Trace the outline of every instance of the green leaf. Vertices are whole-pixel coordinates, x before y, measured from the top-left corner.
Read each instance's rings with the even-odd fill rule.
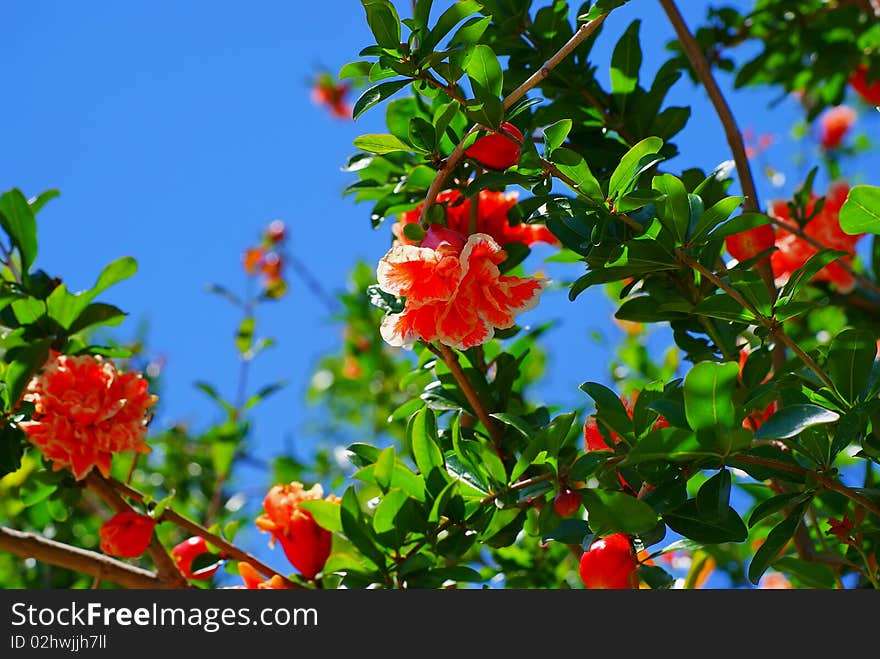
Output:
[[[637,443],[627,455],[623,464],[628,466],[646,462],[667,460],[678,461],[687,461],[698,458],[716,456],[717,452],[709,451],[700,445],[693,433],[680,428],[668,427],[652,431],[643,439]]]
[[[66,285],[62,284],[56,287],[46,300],[49,316],[66,329],[71,329],[93,300],[102,292],[111,286],[133,276],[137,270],[137,262],[132,257],[123,257],[108,264],[101,272],[92,288],[72,295],[67,289]]]
[[[434,27],[430,32],[422,47],[426,50],[433,50],[448,33],[463,19],[478,11],[482,8],[482,4],[474,0],[463,0],[452,4],[447,10],[442,13]],[[473,43],[473,41],[468,41],[467,43]]]
[[[571,545],[581,545],[586,537],[591,536],[591,529],[587,522],[582,519],[562,519],[556,528],[542,536],[542,542],[555,541]]]
[[[429,475],[434,468],[443,468],[444,464],[443,456],[438,444],[436,424],[434,413],[430,408],[422,407],[422,409],[413,416],[408,424],[407,431],[412,448],[414,458],[419,471],[424,475]]]
[[[803,512],[803,505],[796,508],[789,517],[778,524],[769,532],[765,541],[756,552],[751,561],[748,570],[748,578],[752,583],[757,585],[761,577],[770,565],[778,558],[780,553],[793,536],[801,520]]]
[[[625,4],[630,0],[597,0],[595,4],[591,7],[587,13],[578,16],[578,21],[582,22],[594,20],[616,8]]]
[[[733,508],[729,507],[726,515],[720,518],[706,516],[699,510],[696,499],[690,499],[677,508],[664,514],[663,519],[672,530],[689,539],[705,544],[715,544],[727,542],[743,542],[748,536],[748,531],[739,515]]]
[[[373,473],[374,478],[376,483],[383,491],[387,491],[390,486],[395,460],[395,447],[389,446],[380,453],[376,461]]]
[[[0,428],[0,478],[18,470],[21,466],[21,459],[23,452],[23,444],[24,432],[17,427],[6,424]]]
[[[639,36],[640,20],[635,20],[629,26],[616,45],[612,55],[610,74],[612,90],[614,94],[623,95],[629,94],[635,90],[637,86],[642,58]],[[621,100],[621,114],[624,114],[625,100]]]
[[[732,235],[769,223],[769,218],[766,214],[749,212],[750,213],[744,213],[729,220],[709,233],[707,240],[720,240]]]
[[[14,410],[17,406],[25,387],[39,367],[43,365],[48,358],[49,352],[49,342],[46,338],[33,341],[28,345],[9,349],[4,357],[7,365],[4,377],[6,388],[5,395],[7,412]]]
[[[832,589],[836,587],[837,579],[832,569],[826,564],[815,562],[807,562],[793,557],[785,556],[770,564],[773,568],[783,573],[790,575],[796,579],[806,588],[821,589]]]
[[[339,80],[343,80],[349,78],[367,77],[373,64],[367,61],[356,61],[347,63],[340,69],[338,76]]]
[[[332,532],[342,532],[343,530],[341,519],[341,507],[340,503],[326,500],[313,500],[300,502],[299,507],[311,513],[316,523],[321,527]]]
[[[437,137],[435,133],[434,126],[426,120],[419,117],[412,117],[409,122],[408,138],[411,144],[424,151],[430,152],[434,152],[436,148]]]
[[[263,387],[254,394],[248,398],[244,404],[243,409],[248,410],[252,408],[257,404],[271,395],[279,391],[285,387],[288,381],[277,381],[279,382],[272,383]]]
[[[789,303],[801,287],[806,284],[821,270],[830,263],[838,259],[848,255],[848,252],[838,250],[826,249],[813,254],[806,262],[791,275],[782,290],[776,303],[777,306],[783,306]]]
[[[29,325],[34,323],[46,314],[46,305],[44,301],[33,297],[28,297],[15,300],[10,304],[17,321],[23,325]]]
[[[608,194],[611,199],[627,193],[634,187],[641,173],[664,158],[657,155],[663,144],[663,140],[654,136],[643,139],[635,145],[624,155],[612,174],[610,180]]]
[[[365,111],[383,100],[388,98],[410,83],[411,79],[408,78],[400,80],[386,81],[369,88],[360,95],[353,107],[353,119],[356,119]]]
[[[637,189],[630,192],[618,199],[615,205],[615,210],[619,212],[624,213],[642,208],[648,204],[655,203],[664,199],[664,194],[656,190]]]
[[[60,196],[60,192],[55,189],[50,189],[41,193],[28,201],[33,213],[36,215],[48,201]]]
[[[698,243],[714,229],[728,218],[737,209],[744,199],[743,197],[725,197],[703,212],[696,224],[693,232],[687,240],[691,243]]]
[[[796,492],[783,494],[772,497],[763,501],[755,507],[749,518],[748,526],[753,527],[756,523],[773,514],[790,506],[794,506],[804,502],[811,498],[815,494],[811,491],[806,492]]]
[[[492,19],[490,15],[483,17],[475,17],[463,23],[450,40],[448,45],[450,49],[459,46],[472,44],[479,41],[491,23]],[[464,4],[460,2],[456,4]]]
[[[558,147],[552,153],[552,162],[556,165],[560,172],[570,179],[573,185],[572,189],[590,199],[600,202],[605,198],[600,185],[582,156],[569,148]]]
[[[866,233],[880,234],[880,187],[865,185],[857,185],[850,189],[848,196],[840,210],[839,215],[840,228],[845,232],[852,235]]]
[[[674,577],[661,567],[654,565],[640,565],[638,569],[639,578],[649,585],[650,589],[670,589],[674,584]]]
[[[26,507],[32,506],[46,499],[54,493],[58,487],[57,483],[50,483],[42,482],[34,478],[29,478],[22,487],[19,495],[21,503]]]
[[[483,44],[478,44],[471,49],[463,63],[463,67],[469,78],[475,97],[482,102],[486,96],[497,98],[501,96],[503,83],[503,72],[496,55],[490,46]]]
[[[567,118],[558,121],[547,126],[543,129],[544,143],[544,152],[547,157],[564,143],[572,127],[572,120]]]
[[[599,535],[605,535],[609,533],[618,532],[634,535],[649,531],[657,524],[657,514],[649,505],[623,492],[591,489],[581,491],[582,498],[588,513],[588,523],[593,532]]]
[[[9,236],[15,246],[17,246],[21,254],[23,275],[27,274],[37,255],[37,229],[34,209],[29,205],[26,197],[18,188],[14,188],[0,195],[0,223]]]
[[[343,495],[340,511],[340,520],[344,534],[357,550],[376,565],[383,568],[385,564],[385,557],[381,550],[377,547],[371,530],[364,522],[354,487],[349,487]]]
[[[207,395],[224,409],[228,414],[232,415],[234,412],[234,408],[231,404],[224,400],[213,386],[208,383],[199,381],[195,383],[195,387]]]
[[[754,436],[756,440],[779,439],[787,439],[797,436],[805,429],[816,425],[832,423],[841,418],[838,413],[813,404],[797,404],[786,406],[767,419],[756,432]]]
[[[254,316],[246,316],[240,323],[237,329],[235,339],[235,344],[238,351],[241,355],[245,355],[250,349],[253,343],[253,336],[256,322]]]
[[[403,151],[409,152],[413,151],[413,147],[406,144],[394,135],[388,134],[368,134],[357,137],[354,141],[354,146],[365,151],[381,154]]]
[[[698,491],[696,499],[698,509],[701,516],[705,518],[724,519],[730,506],[731,480],[730,473],[725,467],[705,482]]]
[[[375,510],[373,516],[373,527],[377,534],[381,534],[395,531],[398,525],[397,518],[402,509],[409,499],[406,493],[399,489],[391,489],[382,498]]]
[[[102,303],[92,303],[87,306],[69,328],[70,333],[76,333],[86,328],[98,325],[106,325],[115,326],[121,323],[127,314],[115,306]]]
[[[848,402],[855,402],[867,387],[869,383],[877,351],[876,339],[874,333],[866,330],[847,329],[837,335],[832,342],[828,354],[826,365],[829,376],[838,392]]]
[[[690,221],[690,209],[687,190],[681,180],[669,173],[653,177],[652,188],[665,195],[665,199],[659,201],[655,204],[660,219],[663,225],[674,237],[677,245],[682,243],[686,237]]]
[[[388,0],[361,0],[365,10],[368,24],[379,46],[397,51],[400,47],[400,40],[401,34],[399,17],[393,4]]]
[[[685,377],[684,386],[685,413],[692,430],[699,430],[713,428],[720,426],[729,428],[733,427],[735,420],[735,410],[733,400],[733,395],[739,370],[738,364],[733,362],[719,364],[712,362],[700,362],[693,367]]]

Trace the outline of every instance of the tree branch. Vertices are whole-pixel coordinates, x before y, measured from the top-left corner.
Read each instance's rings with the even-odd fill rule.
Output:
[[[595,19],[582,25],[565,45],[545,62],[538,70],[505,98],[502,103],[503,108],[507,110],[530,90],[547,77],[553,69],[557,65],[574,50],[600,26],[607,16],[607,12]],[[459,143],[451,153],[435,176],[428,190],[420,216],[420,223],[423,227],[429,211],[443,187],[448,176],[457,165],[463,156],[466,149],[464,146],[471,135],[479,130],[479,124],[470,128]]]
[[[91,576],[126,588],[145,589],[169,589],[169,585],[154,573],[126,563],[111,557],[48,539],[36,534],[23,532],[6,527],[0,526],[0,548],[22,558],[33,558],[39,561]]]
[[[302,587],[264,563],[249,553],[242,550],[224,539],[218,535],[211,532],[203,526],[176,512],[170,507],[166,507],[159,517],[159,521],[166,521],[174,524],[194,535],[200,536],[209,543],[225,553],[228,557],[249,563],[268,578],[279,576],[290,590]],[[125,484],[111,478],[108,483],[120,493],[134,500],[142,502],[146,499],[144,494]]]

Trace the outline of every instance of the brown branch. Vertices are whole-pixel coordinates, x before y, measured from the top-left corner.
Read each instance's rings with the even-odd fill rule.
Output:
[[[880,506],[834,479],[796,464],[789,463],[761,457],[746,455],[736,455],[731,458],[735,462],[768,467],[791,473],[807,476],[814,479],[826,489],[837,492],[869,511],[880,519]]]
[[[742,136],[727,102],[712,74],[710,66],[673,0],[659,0],[674,28],[679,41],[698,78],[706,90],[720,120],[723,126],[726,137],[734,158],[742,190],[746,198],[745,206],[748,210],[759,211],[760,206]]]
[[[172,588],[189,588],[190,584],[183,575],[154,532],[151,538],[147,551],[157,569],[158,578]],[[117,513],[121,512],[132,511],[132,507],[118,494],[106,479],[93,469],[85,479],[86,485],[96,494],[112,509]]]
[[[557,65],[575,49],[600,26],[607,16],[607,12],[592,21],[583,24],[563,47],[552,56],[531,76],[505,98],[502,103],[503,108],[507,110],[530,90],[549,75],[553,69]],[[423,227],[429,211],[443,187],[448,176],[457,165],[463,156],[466,149],[465,145],[471,135],[479,130],[480,125],[474,125],[467,132],[459,143],[445,161],[442,167],[435,176],[428,190],[420,216],[420,223]]]
[[[758,322],[770,330],[771,336],[778,339],[786,346],[790,348],[807,367],[815,373],[825,386],[832,390],[836,389],[831,380],[818,365],[797,343],[787,336],[781,326],[774,319],[766,317],[762,314],[734,288],[726,283],[710,270],[689,256],[684,250],[677,248],[676,255],[683,264],[687,265],[705,277],[717,287],[725,292],[739,304],[753,315]]]
[[[503,433],[491,418],[487,409],[477,394],[452,349],[440,342],[436,345],[425,342],[426,347],[443,361],[449,369],[477,417],[486,429],[494,443],[497,449],[500,445]]]
[[[216,547],[231,558],[249,563],[268,578],[276,576],[280,577],[288,588],[294,589],[300,586],[247,552],[230,543],[218,535],[211,532],[203,526],[176,512],[170,507],[166,507],[159,517],[159,521],[166,521],[174,524],[194,535],[200,536],[210,544]],[[108,483],[119,492],[132,499],[141,502],[145,501],[145,495],[125,484],[111,478]]]
[[[127,588],[144,589],[164,589],[170,586],[154,573],[118,560],[111,557],[48,539],[36,534],[23,532],[0,526],[0,548],[24,559],[30,558],[80,573]]]

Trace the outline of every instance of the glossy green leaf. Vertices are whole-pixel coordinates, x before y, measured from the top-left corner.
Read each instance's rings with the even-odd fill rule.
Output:
[[[379,46],[394,50],[399,49],[401,36],[400,21],[397,12],[393,4],[388,0],[360,0],[365,9],[368,24]]]
[[[638,83],[639,71],[642,60],[642,54],[639,36],[640,20],[635,20],[629,26],[615,46],[612,56],[610,73],[612,93],[620,95],[626,95],[634,91]],[[625,101],[621,101],[621,106],[625,109]]]
[[[37,229],[34,209],[29,204],[24,194],[16,187],[0,195],[0,224],[10,237],[14,245],[18,247],[21,254],[23,274],[27,274],[37,255]]]
[[[565,118],[546,126],[543,130],[545,155],[548,156],[565,142],[572,127],[572,119]]]
[[[454,3],[441,14],[424,44],[424,49],[434,49],[437,44],[461,21],[482,8],[482,4],[474,0],[465,0]],[[474,43],[472,41],[464,43]]]
[[[656,203],[657,212],[664,227],[674,236],[676,243],[682,243],[686,237],[690,221],[690,210],[687,191],[681,180],[670,174],[663,174],[653,178],[652,188],[665,195],[664,199]]]
[[[697,505],[696,499],[690,499],[677,508],[664,514],[663,519],[672,530],[689,539],[705,544],[715,544],[727,542],[743,542],[748,536],[748,531],[739,515],[732,507],[728,508],[727,514],[721,518],[702,514]]]
[[[395,448],[390,446],[381,451],[376,461],[373,472],[373,476],[377,485],[384,491],[387,491],[391,483],[392,473],[395,462]]]
[[[299,507],[311,513],[315,521],[320,527],[333,532],[342,532],[343,530],[341,519],[341,507],[340,503],[322,499],[318,500],[304,501],[299,504]]]
[[[837,335],[833,340],[829,349],[826,366],[828,374],[841,396],[848,402],[855,402],[867,387],[870,380],[875,358],[877,353],[877,340],[875,334],[871,331],[855,329],[847,329]]]
[[[442,452],[438,446],[436,422],[434,412],[425,406],[412,417],[409,423],[407,429],[415,461],[419,470],[423,475],[427,475],[435,468],[443,469],[444,463]]]
[[[615,532],[619,532],[635,535],[652,529],[657,522],[657,514],[649,505],[623,492],[591,489],[581,491],[583,501],[588,513],[588,523],[593,532],[600,535],[604,535]]]
[[[612,174],[610,180],[608,194],[611,199],[627,193],[634,188],[640,174],[657,162],[663,159],[662,156],[657,155],[663,144],[663,140],[658,137],[649,137],[642,140],[635,145],[624,155]]]
[[[803,512],[803,506],[798,506],[790,516],[778,524],[769,532],[765,541],[755,553],[749,565],[748,572],[749,581],[757,585],[761,577],[770,565],[778,558],[780,553],[791,539],[800,523]]]
[[[733,400],[733,395],[739,370],[738,364],[731,362],[720,364],[712,362],[700,362],[689,371],[684,380],[684,396],[686,416],[692,429],[697,430],[719,427],[733,427],[735,420],[735,410]]]
[[[365,111],[383,100],[388,98],[410,83],[411,79],[408,78],[400,80],[386,81],[365,90],[354,104],[352,113],[353,119],[357,119]]]
[[[503,81],[503,72],[497,57],[490,46],[483,44],[478,44],[471,49],[463,63],[463,67],[471,83],[476,98],[482,102],[486,95],[497,98],[501,96]]]
[[[868,185],[856,185],[850,189],[848,196],[839,213],[839,220],[841,229],[848,234],[855,235],[865,233],[880,234],[880,187]]]
[[[354,139],[354,146],[365,151],[381,154],[403,151],[413,151],[413,147],[406,144],[394,135],[388,134],[365,134]]]
[[[841,418],[838,413],[813,404],[796,404],[785,406],[767,419],[755,433],[755,439],[761,440],[774,439],[787,439],[797,436],[805,429],[816,425],[832,423]]]
[[[567,148],[559,147],[553,151],[551,157],[552,161],[563,175],[567,177],[566,184],[571,185],[573,190],[597,202],[604,199],[601,187],[583,157],[579,154]]]

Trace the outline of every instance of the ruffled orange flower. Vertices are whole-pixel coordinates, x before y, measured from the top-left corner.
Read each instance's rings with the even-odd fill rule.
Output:
[[[32,420],[19,424],[30,439],[53,464],[53,470],[69,467],[77,479],[83,479],[94,466],[106,477],[110,474],[111,460],[114,453],[126,451],[148,454],[151,450],[144,440],[147,430],[147,411],[156,403],[156,396],[149,394],[147,381],[137,372],[119,373],[112,362],[93,355],[69,356],[53,352],[40,374],[31,379],[23,399],[34,404]]]
[[[852,264],[856,244],[864,234],[852,235],[844,233],[840,226],[838,217],[840,209],[847,198],[849,187],[844,181],[831,185],[825,198],[825,204],[821,211],[807,223],[804,229],[805,234],[816,240],[825,247],[848,252],[846,256],[829,264],[814,277],[814,281],[826,281],[836,284],[839,291],[844,293],[853,289],[855,279],[840,263]],[[780,283],[784,283],[794,271],[801,267],[818,249],[801,238],[785,230],[777,230],[775,243],[778,250],[771,255],[771,264],[774,275]],[[789,213],[786,201],[778,201],[771,202],[768,214],[791,225],[795,224]],[[806,209],[807,216],[812,215],[817,197],[813,196]]]
[[[544,284],[538,277],[503,276],[498,267],[508,256],[491,236],[480,233],[465,238],[457,232],[432,225],[420,247],[406,244],[393,247],[378,263],[377,277],[380,288],[390,294],[405,298],[405,307],[401,313],[385,315],[380,329],[383,339],[392,346],[411,346],[418,338],[430,342],[436,341],[461,350],[486,343],[493,338],[495,329],[506,329],[514,325],[516,315],[533,308],[537,303]]]
[[[126,558],[134,558],[140,556],[148,547],[156,524],[156,520],[132,511],[123,511],[115,515],[102,525],[99,531],[100,547],[103,552],[110,555]]]
[[[819,117],[820,131],[820,142],[825,149],[830,149],[838,147],[847,133],[855,122],[857,118],[856,112],[851,108],[843,105],[830,108]]]
[[[239,573],[247,589],[287,589],[289,588],[279,575],[274,575],[269,579],[265,579],[250,563],[244,562],[238,562]]]
[[[323,498],[323,488],[318,483],[307,491],[300,482],[293,482],[288,485],[277,485],[272,488],[264,499],[265,514],[260,515],[255,522],[259,529],[271,533],[270,547],[278,540],[291,564],[307,579],[313,579],[323,568],[331,552],[332,533],[318,525],[311,514],[299,505],[302,501],[319,500]],[[340,500],[333,495],[329,495],[326,500],[336,502]]]
[[[521,223],[515,226],[511,226],[507,217],[508,211],[517,204],[518,196],[516,192],[500,192],[481,190],[478,199],[478,212],[476,233],[489,234],[501,247],[511,242],[519,242],[528,246],[538,242],[544,242],[553,245],[560,244],[555,236],[543,225]],[[446,227],[463,235],[469,235],[470,211],[470,199],[461,200],[461,193],[457,190],[445,190],[437,196],[437,203],[445,205]],[[403,230],[406,224],[418,224],[422,208],[422,204],[414,209],[399,214],[399,221],[392,226],[392,231],[396,239],[395,244],[416,244],[404,235]]]

